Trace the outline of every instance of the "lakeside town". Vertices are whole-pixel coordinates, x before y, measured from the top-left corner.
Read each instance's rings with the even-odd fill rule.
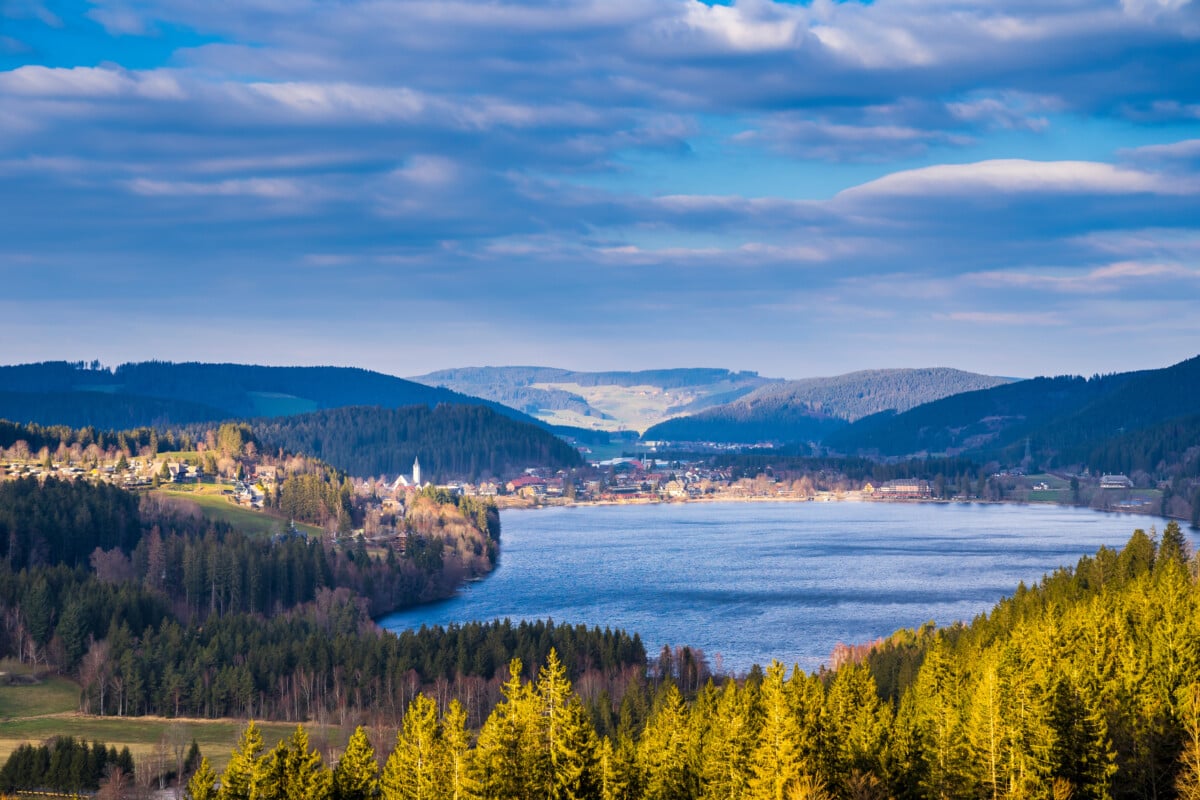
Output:
[[[1171,516],[1169,486],[1136,481],[1125,474],[1027,473],[1019,468],[996,471],[954,483],[905,478],[877,482],[855,480],[836,470],[778,471],[768,468],[748,476],[743,469],[641,455],[594,462],[582,469],[567,471],[533,467],[509,479],[432,484],[422,478],[419,459],[406,475],[348,479],[361,523],[354,531],[372,537],[402,518],[411,495],[429,486],[453,496],[487,499],[502,509],[568,505],[762,501],[801,502],[1004,502],[1076,505],[1101,510]],[[218,496],[241,509],[268,513],[277,504],[286,466],[249,460],[215,459],[202,453],[164,453],[131,458],[97,451],[59,453],[60,461],[47,452],[31,453],[15,447],[2,451],[0,479],[27,477],[104,482],[135,491],[193,492],[202,488],[208,497]]]

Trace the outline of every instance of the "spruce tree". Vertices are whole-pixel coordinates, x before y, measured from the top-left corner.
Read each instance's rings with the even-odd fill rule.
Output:
[[[784,800],[788,788],[798,781],[803,771],[799,751],[800,730],[784,679],[784,666],[776,660],[767,668],[761,688],[763,719],[752,761],[751,797],[755,800]]]
[[[430,800],[441,795],[441,777],[444,754],[441,730],[434,701],[420,693],[410,704],[404,717],[403,728],[398,734],[396,745],[384,767],[381,784],[384,800]]]
[[[347,747],[333,770],[332,779],[332,792],[333,800],[375,800],[380,794],[380,773],[375,754],[364,729],[359,725],[350,737]]]
[[[1187,540],[1178,522],[1171,520],[1164,529],[1158,551],[1156,565],[1161,566],[1167,563],[1173,563],[1186,564],[1189,558],[1189,549]]]
[[[552,771],[552,800],[593,800],[598,797],[600,785],[598,758],[598,745],[593,727],[585,709],[577,696],[571,695],[561,716],[559,732],[551,751]]]
[[[473,786],[469,779],[470,753],[470,735],[466,728],[467,714],[456,698],[451,702],[442,722],[442,727],[445,758],[443,779],[447,788],[445,795],[449,800],[463,800],[473,795]]]
[[[537,800],[546,795],[545,769],[538,716],[539,703],[530,686],[521,682],[521,661],[513,658],[509,666],[509,678],[502,687],[503,701],[497,705],[481,729],[469,772],[478,796],[484,800]]]
[[[246,726],[222,776],[217,800],[256,800],[263,769],[262,756],[264,745],[261,733],[252,719]]]
[[[704,735],[699,764],[702,797],[716,799],[743,797],[748,788],[750,779],[750,759],[755,741],[751,708],[748,707],[749,693],[739,690],[734,681],[728,681],[718,697],[711,722]]]
[[[661,693],[655,708],[638,742],[638,763],[646,800],[686,800],[694,796],[695,773],[689,761],[689,712],[677,687],[669,682]]]
[[[202,756],[199,766],[188,781],[186,792],[189,800],[216,800],[217,794],[215,787],[216,775],[207,759]]]

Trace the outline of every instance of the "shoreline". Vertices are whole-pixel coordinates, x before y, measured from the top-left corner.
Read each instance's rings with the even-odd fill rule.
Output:
[[[532,511],[554,508],[708,504],[725,503],[735,504],[772,503],[870,503],[916,505],[947,505],[951,504],[1033,506],[1057,507],[1093,511],[1107,514],[1154,517],[1166,521],[1176,521],[1195,531],[1186,518],[1164,515],[1158,511],[1097,508],[1091,506],[1044,501],[990,500],[978,498],[960,499],[878,499],[863,496],[860,491],[837,493],[826,493],[806,498],[779,496],[766,497],[712,496],[697,498],[633,498],[617,500],[560,501],[542,502],[523,500],[518,502],[497,504],[499,511],[515,510]]]

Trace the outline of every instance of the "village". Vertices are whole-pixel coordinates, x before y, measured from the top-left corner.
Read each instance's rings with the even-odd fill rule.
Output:
[[[621,504],[764,501],[819,502],[848,501],[912,502],[1042,502],[1085,506],[1105,510],[1157,514],[1164,487],[1139,487],[1126,475],[1025,474],[1022,469],[996,470],[974,485],[948,487],[940,481],[897,479],[878,483],[854,481],[835,471],[776,474],[769,469],[750,477],[731,468],[643,455],[598,461],[570,472],[531,467],[510,479],[432,484],[422,477],[419,459],[407,475],[350,479],[358,524],[353,531],[370,539],[403,537],[403,520],[413,494],[430,485],[452,497],[471,497],[489,500],[502,509],[581,504]],[[247,511],[269,512],[278,501],[284,467],[256,459],[223,460],[218,464],[195,453],[164,453],[127,458],[123,453],[85,452],[56,461],[47,451],[35,454],[8,448],[0,475],[3,480],[27,477],[106,482],[136,491],[162,490],[167,493],[203,490]],[[347,532],[326,526],[331,536]]]

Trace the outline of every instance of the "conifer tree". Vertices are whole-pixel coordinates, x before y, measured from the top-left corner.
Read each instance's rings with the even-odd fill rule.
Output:
[[[755,740],[752,725],[751,711],[748,707],[749,693],[739,690],[735,682],[729,680],[720,692],[711,722],[705,733],[700,755],[701,797],[713,800],[742,797],[747,790],[750,778],[750,759]]]
[[[514,658],[509,664],[509,678],[502,687],[503,702],[497,705],[481,729],[469,772],[478,796],[484,800],[524,800],[544,797],[546,793],[546,768],[538,717],[540,704],[530,685],[523,683],[520,677],[522,666],[520,660]]]
[[[470,735],[466,726],[467,714],[457,699],[451,701],[442,722],[442,728],[445,758],[443,779],[446,785],[445,796],[450,800],[462,800],[471,796],[473,787],[469,779],[470,751]]]
[[[1161,566],[1166,563],[1175,562],[1181,564],[1186,564],[1189,558],[1189,549],[1187,540],[1178,522],[1173,520],[1165,526],[1157,555],[1156,564]]]
[[[763,717],[757,745],[752,758],[751,797],[755,800],[785,800],[789,787],[799,779],[803,771],[799,753],[800,728],[794,713],[784,677],[784,666],[777,661],[773,661],[766,671],[761,688],[761,698]]]
[[[639,800],[643,797],[641,780],[637,759],[637,751],[633,741],[627,736],[619,735],[615,744],[609,739],[602,740],[599,750],[600,788],[600,797],[604,800]]]
[[[308,734],[302,724],[298,726],[286,743],[282,743],[286,778],[284,786],[283,800],[329,800],[332,787],[332,775],[323,763],[320,753],[315,749],[310,750]]]
[[[571,695],[561,720],[560,730],[551,753],[553,767],[551,800],[592,800],[599,797],[600,784],[598,758],[598,745],[593,727],[586,710],[577,696]]]
[[[1178,768],[1175,778],[1175,790],[1179,800],[1200,800],[1200,683],[1192,683],[1181,688],[1178,693],[1178,708],[1184,735],[1178,762]]]
[[[216,800],[217,792],[215,787],[216,775],[206,758],[202,757],[199,766],[188,781],[186,792],[189,800]]]
[[[684,800],[695,795],[696,776],[689,760],[690,714],[679,691],[673,683],[667,683],[638,742],[638,762],[646,800]]]
[[[1056,736],[1052,750],[1053,778],[1070,786],[1073,800],[1101,800],[1109,797],[1109,781],[1115,767],[1107,736],[1107,727],[1102,712],[1088,702],[1069,676],[1062,675],[1055,681],[1050,701],[1050,722]]]
[[[245,728],[222,776],[218,800],[257,800],[258,787],[262,776],[263,765],[261,756],[264,745],[261,733],[252,719]]]
[[[881,771],[881,759],[891,721],[890,709],[881,705],[874,680],[867,667],[851,663],[839,669],[833,679],[827,698],[827,734],[834,775],[841,777],[853,775],[878,775]]]
[[[540,717],[541,736],[548,781],[546,796],[552,800],[574,800],[578,798],[595,796],[598,788],[595,732],[579,700],[574,694],[556,650],[551,647],[546,663],[539,672],[537,684],[537,696],[541,706]]]
[[[373,748],[364,729],[359,725],[350,737],[347,747],[333,770],[332,779],[332,800],[375,800],[380,794],[380,772]]]
[[[384,800],[431,800],[442,796],[440,781],[444,756],[441,728],[434,701],[421,693],[410,704],[405,715],[403,726],[397,737],[396,745],[383,770],[381,785]]]
[[[959,692],[962,688],[962,678],[951,655],[941,643],[935,641],[928,651],[915,686],[915,702],[914,707],[925,742],[924,789],[930,796],[942,798],[967,797],[971,791]]]

